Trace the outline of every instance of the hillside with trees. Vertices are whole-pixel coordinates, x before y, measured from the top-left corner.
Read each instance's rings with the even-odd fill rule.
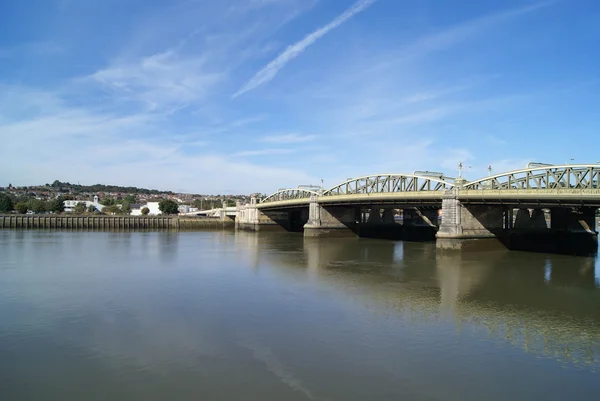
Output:
[[[72,184],[68,182],[61,182],[56,180],[51,184],[46,184],[45,187],[50,187],[61,192],[68,192],[73,194],[89,192],[90,193],[100,193],[104,192],[138,194],[148,194],[157,195],[161,194],[172,195],[173,191],[162,191],[154,189],[150,189],[134,187],[126,187],[114,185],[95,184],[86,186],[87,185]]]

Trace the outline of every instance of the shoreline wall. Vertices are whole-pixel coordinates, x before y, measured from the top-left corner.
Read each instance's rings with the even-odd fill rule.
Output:
[[[207,229],[234,229],[234,221],[208,218],[185,217],[173,216],[115,216],[93,215],[0,215],[0,229],[80,229],[103,230],[117,230],[121,229],[132,230],[184,230]]]

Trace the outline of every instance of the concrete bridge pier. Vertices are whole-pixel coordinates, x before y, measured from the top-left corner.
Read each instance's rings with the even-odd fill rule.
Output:
[[[576,209],[569,207],[552,207],[550,211],[550,225],[548,226],[546,217],[542,209],[534,209],[529,216],[528,209],[519,209],[515,221],[514,228],[510,230],[503,240],[507,247],[512,250],[533,251],[577,255],[588,255],[596,253],[598,249],[598,236],[595,230],[595,210],[589,207]]]
[[[438,214],[436,209],[431,209],[408,208],[402,209],[402,222],[396,220],[394,216],[397,209],[388,206],[382,209],[378,207],[373,207],[369,210],[367,219],[360,220],[356,232],[360,237],[397,240],[414,241],[431,241],[435,240],[435,234],[437,230]]]
[[[301,209],[284,210],[278,211],[262,210],[257,208],[257,199],[252,198],[250,204],[242,205],[236,205],[237,209],[237,216],[235,222],[236,229],[250,231],[275,231],[279,230],[292,231],[301,231],[305,221],[308,220],[308,212]]]
[[[518,208],[517,211],[514,222],[514,224],[511,228],[518,230],[538,230],[543,231],[549,229],[543,209],[539,208],[533,209],[530,213],[530,210],[525,208]]]
[[[395,210],[387,208],[389,209],[384,209],[381,218],[382,224],[387,225],[391,225],[396,224],[396,222],[394,216],[394,211]]]
[[[580,232],[595,233],[595,209],[590,207],[584,207],[579,209],[561,208],[551,208],[551,229],[574,232]]]
[[[382,220],[381,211],[379,208],[372,208],[369,213],[368,218],[366,224],[374,225],[378,225],[382,224]]]
[[[450,191],[443,199],[442,216],[442,223],[436,235],[437,240],[436,244],[438,249],[463,249],[467,246],[495,249],[500,245],[507,249],[514,250],[584,255],[596,253],[598,246],[598,237],[595,231],[595,210],[591,208],[574,209],[566,207],[551,209],[551,223],[549,228],[544,210],[540,208],[529,209],[521,208],[514,211],[503,206],[491,205],[478,205],[464,204],[454,196],[455,192]],[[493,240],[485,243],[479,240]],[[476,246],[473,240],[477,240]]]
[[[506,246],[511,250],[534,251],[553,253],[581,255],[588,255],[597,252],[598,246],[598,238],[595,229],[595,211],[592,207],[575,209],[568,207],[552,207],[550,211],[550,219],[545,218],[547,213],[539,207],[532,210],[524,209],[519,209],[516,214],[514,225],[502,238]]]
[[[436,237],[439,239],[471,239],[494,238],[504,229],[505,221],[505,212],[503,207],[499,206],[477,205],[465,205],[454,197],[443,198],[442,209],[442,222]]]
[[[416,208],[406,208],[402,210],[402,239],[408,241],[431,241],[435,240],[436,233],[438,229],[438,209]]]
[[[504,207],[500,206],[478,205],[465,205],[458,198],[458,192],[455,188],[445,193],[442,203],[442,221],[436,236],[436,246],[440,249],[461,249],[467,244],[466,240],[496,239],[504,233],[504,228],[508,223],[507,214]],[[493,248],[498,248],[497,240],[489,244]],[[480,241],[478,245],[483,245]]]
[[[395,221],[394,216],[394,209],[390,208],[381,209],[375,205],[368,211],[368,217],[365,221],[358,225],[356,232],[358,236],[367,238],[390,239],[402,239],[402,226]]]
[[[549,229],[546,217],[546,214],[543,209],[537,208],[533,210],[530,219],[530,221],[531,227],[537,230],[547,230]]]
[[[355,235],[357,226],[361,219],[360,208],[339,206],[322,206],[317,201],[317,197],[313,195],[310,199],[308,220],[304,227],[304,237],[327,237],[350,236]]]

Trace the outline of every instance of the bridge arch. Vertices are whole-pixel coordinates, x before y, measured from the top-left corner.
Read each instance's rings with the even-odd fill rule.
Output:
[[[530,167],[522,169],[505,172],[468,182],[462,186],[462,189],[471,190],[477,190],[492,189],[496,190],[509,189],[600,189],[600,165],[596,164],[574,164],[572,165],[549,165]]]
[[[349,179],[344,182],[324,191],[323,196],[330,196],[359,194],[382,193],[409,192],[424,191],[442,191],[454,187],[453,179],[442,176],[432,176],[413,174],[379,174],[358,177]]]
[[[293,200],[308,199],[313,195],[320,195],[315,191],[310,190],[306,189],[296,188],[294,189],[281,189],[274,193],[264,198],[260,202],[261,204],[264,203],[282,201]]]

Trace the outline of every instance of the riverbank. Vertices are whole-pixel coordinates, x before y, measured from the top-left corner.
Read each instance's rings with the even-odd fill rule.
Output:
[[[234,221],[229,219],[223,220],[213,218],[166,216],[116,216],[94,215],[0,215],[0,229],[92,229],[105,230],[124,229],[128,230],[163,229],[174,230],[217,229],[234,229]]]

